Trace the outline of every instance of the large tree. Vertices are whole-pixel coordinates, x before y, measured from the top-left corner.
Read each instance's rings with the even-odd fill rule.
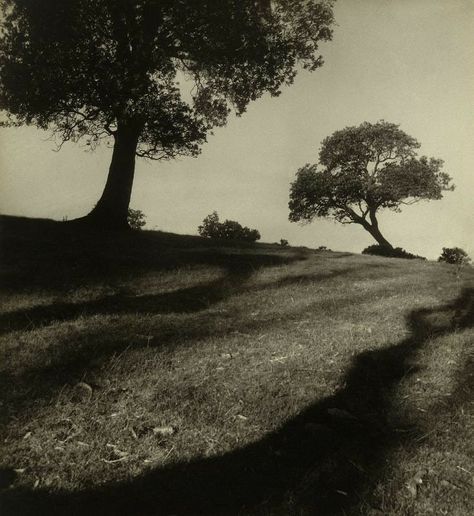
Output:
[[[444,191],[453,189],[449,175],[442,171],[443,160],[417,156],[416,150],[421,146],[416,140],[398,128],[400,126],[382,120],[374,124],[365,122],[358,126],[350,127],[337,131],[323,141],[319,154],[319,164],[307,164],[298,170],[296,179],[291,186],[289,208],[291,221],[311,221],[317,217],[328,217],[344,224],[360,224],[380,245],[391,248],[392,246],[380,232],[377,215],[380,210],[386,208],[399,212],[402,205],[412,204],[421,200],[440,199]]]
[[[113,140],[113,153],[106,185],[101,198],[86,220],[107,227],[125,227],[133,182],[136,156],[152,159],[170,159],[181,155],[196,156],[211,127],[224,125],[231,110],[241,115],[249,102],[268,92],[274,96],[279,95],[281,86],[292,83],[298,67],[314,70],[323,64],[317,52],[319,42],[331,39],[332,0],[6,0],[0,0],[3,10],[0,38],[0,107],[9,117],[9,124],[30,124],[53,131],[60,146],[64,141],[84,139],[93,148],[105,137]]]

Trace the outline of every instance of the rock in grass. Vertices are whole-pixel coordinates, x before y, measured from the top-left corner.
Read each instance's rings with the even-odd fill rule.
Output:
[[[163,426],[161,427],[154,427],[152,430],[154,435],[159,436],[165,437],[166,436],[170,436],[176,433],[176,428],[172,426]]]
[[[88,384],[84,382],[79,382],[73,387],[72,400],[76,402],[84,402],[89,401],[92,396],[93,391],[92,387]]]

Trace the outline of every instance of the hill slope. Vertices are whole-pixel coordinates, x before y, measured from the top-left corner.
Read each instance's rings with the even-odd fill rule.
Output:
[[[2,216],[2,248],[0,336],[3,422],[1,441],[2,514],[380,514],[472,513],[472,344],[474,333],[474,275],[471,267],[462,271],[442,264],[278,247],[266,244],[230,246],[203,239],[155,232],[105,235],[79,232],[66,224]]]

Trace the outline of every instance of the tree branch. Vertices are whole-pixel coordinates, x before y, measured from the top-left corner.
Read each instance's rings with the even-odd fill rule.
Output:
[[[420,198],[418,199],[413,199],[409,201],[398,201],[399,204],[408,205],[416,204],[417,203],[422,199]]]
[[[358,206],[361,212],[361,217],[365,219],[369,211],[369,210],[368,206],[365,210],[362,208],[362,202],[360,199],[358,202]],[[367,206],[367,203],[366,204]]]

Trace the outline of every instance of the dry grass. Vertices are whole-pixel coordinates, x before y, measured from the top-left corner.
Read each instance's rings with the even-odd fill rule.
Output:
[[[2,514],[381,514],[473,514],[472,397],[473,286],[474,272],[470,267],[458,274],[448,265],[263,245],[229,246],[197,238],[150,232],[109,235],[79,233],[64,224],[6,217],[2,219],[2,296],[5,300],[0,317],[2,413]]]

